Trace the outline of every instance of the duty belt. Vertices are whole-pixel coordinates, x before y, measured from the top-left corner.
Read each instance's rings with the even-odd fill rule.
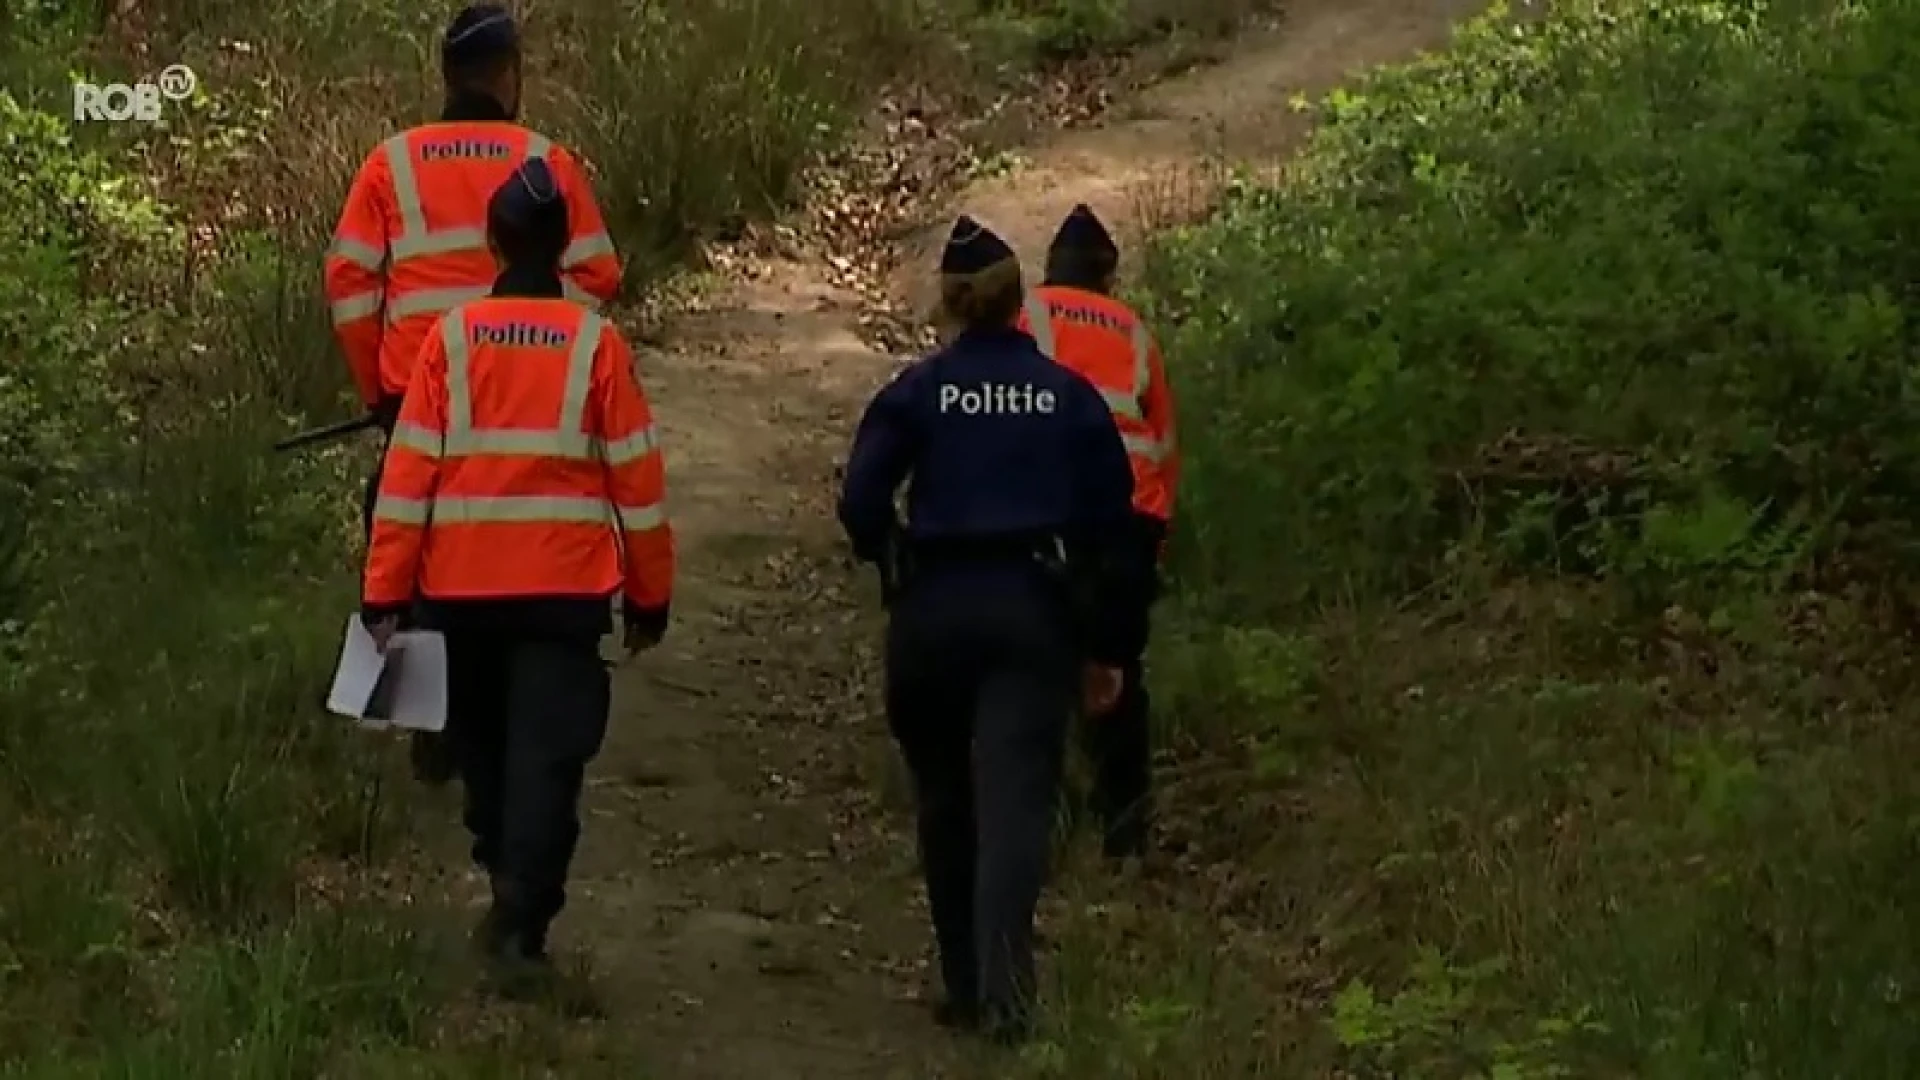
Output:
[[[897,531],[890,546],[889,557],[881,562],[883,601],[888,604],[917,577],[930,570],[962,567],[1035,565],[1047,576],[1068,587],[1072,583],[1064,540],[1056,535],[1045,534],[912,540],[906,537],[903,531]]]
[[[1016,536],[994,536],[905,540],[906,562],[913,566],[962,565],[990,563],[1012,563],[1031,559],[1051,568],[1066,569],[1067,559],[1064,541],[1054,534],[1032,534]]]

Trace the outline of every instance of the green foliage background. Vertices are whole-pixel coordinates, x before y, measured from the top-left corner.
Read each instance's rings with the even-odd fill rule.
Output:
[[[1920,846],[1906,593],[1920,530],[1920,444],[1913,436],[1916,283],[1920,265],[1920,5],[1904,0],[1837,3],[1565,0],[1544,11],[1496,11],[1462,31],[1447,51],[1374,74],[1312,106],[1321,125],[1283,175],[1241,176],[1216,217],[1160,237],[1139,294],[1175,365],[1187,466],[1171,610],[1154,663],[1174,752],[1171,828],[1218,869],[1199,932],[1108,957],[1091,985],[1127,985],[1132,1007],[1092,993],[1051,1075],[1093,1075],[1143,1000],[1195,1018],[1139,1076],[1351,1075],[1389,1077],[1907,1077],[1920,1054],[1909,991],[1920,971],[1912,858]],[[1204,941],[1215,958],[1203,973],[1177,961]]]
[[[1173,245],[1159,307],[1176,323],[1199,424],[1195,502],[1244,482],[1268,493],[1265,536],[1229,524],[1193,544],[1188,579],[1244,577],[1261,565],[1272,602],[1416,585],[1459,538],[1463,521],[1516,542],[1515,558],[1586,569],[1659,543],[1649,505],[1754,531],[1703,546],[1736,547],[1775,527],[1800,535],[1791,557],[1813,560],[1868,539],[1861,529],[1911,529],[1916,462],[1902,407],[1911,397],[1909,320],[1920,151],[1906,135],[1919,102],[1898,32],[1912,16],[1900,4],[1826,5],[1790,14],[1753,4],[1560,5],[1544,23],[1468,33],[1449,55],[1379,75],[1321,106],[1326,124],[1284,188],[1244,187],[1221,218]],[[1537,537],[1517,475],[1532,468],[1542,482],[1584,479],[1608,504]],[[1213,432],[1259,435],[1252,454],[1209,453]],[[1906,548],[1889,536],[1876,552],[1901,560]],[[1723,551],[1639,553],[1705,559]]]

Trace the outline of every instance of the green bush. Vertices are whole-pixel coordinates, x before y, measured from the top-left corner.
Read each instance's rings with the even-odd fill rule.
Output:
[[[1912,678],[1897,597],[1920,566],[1920,442],[1913,437],[1914,282],[1920,269],[1920,3],[1566,2],[1523,22],[1498,11],[1462,30],[1449,50],[1370,77],[1318,105],[1320,128],[1282,179],[1241,179],[1217,218],[1167,236],[1154,252],[1142,302],[1164,333],[1182,406],[1186,472],[1171,610],[1155,657],[1165,721],[1189,763],[1176,773],[1173,829],[1222,865],[1210,899],[1238,932],[1208,946],[1293,987],[1275,1012],[1227,1004],[1205,1011],[1209,1045],[1254,1047],[1210,1076],[1284,1057],[1294,1075],[1436,1076],[1904,1077],[1918,1048],[1902,995],[1920,974],[1909,859],[1920,846],[1920,808],[1908,779]],[[1190,932],[1169,929],[1147,961],[1199,945]]]
[[[1176,343],[1190,363],[1194,408],[1219,420],[1200,428],[1193,497],[1275,475],[1258,544],[1251,529],[1196,535],[1193,554],[1221,582],[1268,564],[1259,593],[1274,602],[1419,583],[1468,525],[1505,537],[1512,551],[1592,568],[1647,538],[1618,535],[1619,516],[1658,501],[1672,512],[1712,516],[1726,502],[1746,524],[1734,547],[1782,527],[1807,533],[1793,551],[1809,558],[1855,539],[1862,521],[1912,523],[1916,445],[1889,404],[1906,392],[1909,329],[1900,299],[1917,259],[1908,243],[1920,210],[1905,181],[1920,173],[1920,152],[1899,134],[1920,102],[1901,42],[1861,31],[1912,17],[1896,6],[1801,17],[1750,5],[1679,3],[1618,10],[1569,4],[1541,25],[1469,32],[1449,55],[1380,75],[1327,101],[1324,129],[1284,190],[1246,189],[1222,218],[1178,245],[1162,310],[1187,316]],[[1261,436],[1247,454],[1209,454],[1208,434],[1251,431]],[[1600,503],[1533,521],[1543,491],[1563,505],[1574,492]]]
[[[144,1032],[155,995],[178,993],[194,1008],[197,980],[237,978],[235,964],[328,948],[309,941],[326,907],[293,908],[307,862],[318,855],[371,858],[366,841],[343,851],[337,838],[389,839],[380,804],[355,777],[380,774],[370,749],[311,712],[338,628],[313,624],[299,612],[338,606],[344,517],[336,461],[274,462],[263,449],[283,423],[270,393],[277,356],[248,350],[262,313],[316,306],[288,295],[310,292],[311,251],[243,232],[226,238],[242,253],[219,275],[181,278],[187,235],[179,209],[154,200],[117,157],[76,145],[63,121],[0,94],[0,204],[5,376],[0,377],[0,534],[7,538],[0,643],[7,657],[0,685],[0,804],[12,867],[0,891],[1,1049],[62,1060],[123,1026],[125,1042],[203,1061],[296,1001],[231,989],[202,1025],[153,1042]],[[316,971],[302,994],[359,1001],[366,974]],[[384,973],[379,994],[393,996],[412,980],[404,964]],[[260,1031],[262,1052],[293,1054],[289,1033]],[[263,268],[280,259],[300,261],[298,275]],[[316,1020],[300,1040],[331,1033]],[[190,367],[190,386],[167,381]]]

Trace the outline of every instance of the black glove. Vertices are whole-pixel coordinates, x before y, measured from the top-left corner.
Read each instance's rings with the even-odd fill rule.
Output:
[[[391,619],[403,621],[411,609],[412,604],[384,605],[363,604],[360,615],[363,625],[370,629],[382,622]]]
[[[658,645],[663,639],[670,621],[670,605],[664,605],[656,609],[643,608],[629,600],[623,600],[622,613],[623,646],[630,656]]]

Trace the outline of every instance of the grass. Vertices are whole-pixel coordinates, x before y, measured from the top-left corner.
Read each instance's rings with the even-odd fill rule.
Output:
[[[1138,892],[1094,880],[1065,905],[1058,1028],[1026,1064],[1035,1077],[1630,1077],[1677,1080],[1907,1077],[1918,1050],[1907,990],[1920,975],[1912,856],[1920,837],[1913,783],[1911,313],[1920,157],[1902,137],[1920,110],[1913,54],[1920,7],[1904,0],[1839,4],[1564,2],[1517,30],[1496,15],[1463,31],[1447,53],[1381,72],[1317,105],[1322,127],[1283,177],[1242,180],[1211,221],[1163,234],[1138,297],[1168,336],[1188,462],[1173,592],[1152,659],[1167,755],[1169,835],[1186,850]]]

